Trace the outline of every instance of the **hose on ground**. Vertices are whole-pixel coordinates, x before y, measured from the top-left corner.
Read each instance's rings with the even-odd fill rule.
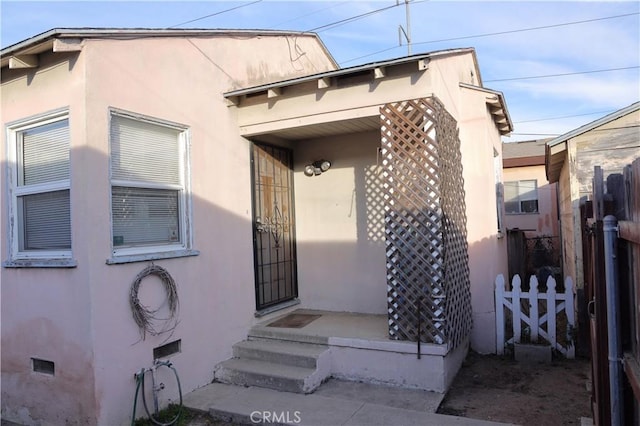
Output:
[[[141,378],[144,379],[145,368],[144,370],[144,368],[140,370],[140,372],[135,374],[136,382],[136,388],[134,398],[133,411],[131,421],[131,426],[135,426],[135,416],[137,407],[137,403],[138,395],[141,385]]]
[[[134,404],[134,409],[132,417],[132,426],[134,425],[135,419],[135,415],[138,391],[141,386],[142,391],[142,400],[145,411],[152,422],[153,423],[158,426],[170,426],[176,424],[182,414],[183,406],[183,398],[180,379],[177,371],[170,361],[160,362],[157,361],[153,368],[147,369],[142,369],[136,376],[138,384],[137,382]],[[149,411],[145,395],[145,381],[144,379],[145,373],[151,371],[160,366],[165,366],[171,369],[175,376],[178,388],[179,396],[179,406],[177,414],[168,422],[162,422],[156,419]]]

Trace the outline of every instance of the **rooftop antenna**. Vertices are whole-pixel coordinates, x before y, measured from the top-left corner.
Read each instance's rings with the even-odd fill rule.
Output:
[[[399,39],[399,45],[402,46],[403,44],[403,35],[406,40],[407,44],[407,55],[410,56],[411,54],[411,33],[410,10],[410,5],[409,7],[410,0],[404,0],[406,12],[406,25],[407,29],[405,30],[402,25],[399,25],[398,31]],[[400,5],[400,0],[396,0],[396,5]]]

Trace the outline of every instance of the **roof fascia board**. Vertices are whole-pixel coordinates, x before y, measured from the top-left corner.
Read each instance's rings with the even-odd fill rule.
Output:
[[[81,38],[79,39],[110,37],[116,38],[121,37],[125,38],[130,37],[150,37],[183,36],[200,37],[215,35],[253,35],[308,36],[312,36],[319,40],[323,48],[334,64],[335,60],[330,54],[316,33],[310,32],[298,32],[278,30],[257,30],[253,29],[242,30],[236,29],[232,30],[218,29],[164,29],[142,28],[55,28],[42,33],[28,39],[24,40],[0,50],[0,57],[12,55],[22,50],[47,41],[52,38],[64,37],[67,38]]]
[[[38,55],[34,54],[24,54],[22,55],[17,55],[9,57],[9,68],[13,69],[36,68],[39,64]]]
[[[561,165],[565,160],[567,153],[567,141],[562,141],[564,142],[559,143],[554,146],[546,145],[545,152],[545,172],[547,179],[550,183],[554,183],[559,181],[560,172],[556,173],[557,167],[552,170],[551,166],[553,161],[560,162]],[[559,167],[561,170],[562,166]]]
[[[631,113],[639,109],[640,109],[640,100],[628,106],[603,117],[563,134],[548,142],[547,145],[551,147],[558,145],[569,140],[570,139],[580,135]]]
[[[49,41],[50,38],[60,33],[60,29],[52,29],[25,40],[19,42],[9,46],[0,50],[0,57],[3,57],[12,55],[16,55],[17,53],[45,42]]]
[[[235,90],[224,94],[226,98],[241,96],[271,89],[295,85],[317,80],[323,80],[325,85],[331,77],[347,75],[353,73],[370,70],[374,70],[378,68],[387,68],[390,66],[408,63],[414,61],[418,62],[422,59],[426,59],[427,56],[423,57],[410,59],[402,58],[396,60],[363,65],[324,72],[296,78],[281,81],[253,87]]]
[[[503,168],[525,167],[545,165],[545,155],[539,155],[537,156],[520,157],[512,158],[503,158]]]

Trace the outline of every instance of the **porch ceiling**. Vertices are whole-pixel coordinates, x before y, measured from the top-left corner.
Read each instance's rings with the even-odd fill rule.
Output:
[[[334,122],[320,123],[276,130],[269,132],[270,135],[287,140],[297,140],[318,138],[332,136],[342,134],[356,133],[361,132],[379,130],[380,126],[379,115],[364,117],[336,121]],[[244,135],[250,136],[248,133]]]

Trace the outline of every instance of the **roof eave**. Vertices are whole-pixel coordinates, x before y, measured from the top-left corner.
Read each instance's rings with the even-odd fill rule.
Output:
[[[551,184],[559,181],[560,176],[567,154],[567,142],[565,141],[552,146],[547,143],[545,150],[545,171],[547,179]]]
[[[513,123],[510,116],[503,93],[502,92],[466,83],[461,83],[458,85],[462,88],[483,92],[493,96],[487,97],[486,102],[495,123],[499,131],[502,136],[508,136],[513,130]]]
[[[577,128],[555,138],[547,143],[548,147],[552,147],[567,141],[570,139],[580,135],[603,125],[615,120],[639,109],[640,109],[640,100],[626,107]]]
[[[454,54],[467,53],[475,53],[474,48],[462,48],[458,49],[452,49],[413,55],[387,60],[368,63],[330,71],[323,72],[267,84],[244,88],[224,93],[224,97],[229,99],[265,91],[299,84],[315,80],[325,79],[333,77],[345,75],[357,72],[370,70],[408,63],[414,62],[427,61],[433,58]],[[422,66],[427,67],[428,62]]]
[[[297,32],[277,30],[199,29],[164,29],[142,28],[55,28],[14,44],[0,50],[1,67],[5,67],[9,62],[9,58],[19,55],[34,53],[41,53],[50,49],[53,44],[53,40],[60,38],[76,38],[81,39],[111,37],[109,38],[151,37],[184,36],[199,37],[217,35],[245,35],[249,34],[258,35],[313,36],[320,42],[322,48],[335,67],[339,68],[337,63],[317,34],[312,32]]]

